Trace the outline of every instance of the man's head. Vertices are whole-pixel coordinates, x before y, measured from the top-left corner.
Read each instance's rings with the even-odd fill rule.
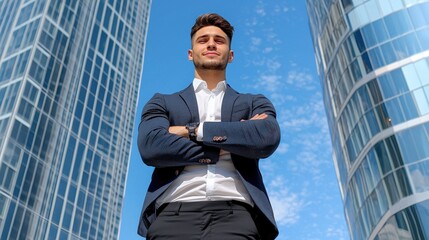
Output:
[[[208,26],[215,26],[219,28],[228,36],[230,44],[232,41],[233,33],[234,29],[232,25],[225,19],[221,16],[217,14],[213,13],[208,13],[206,14],[200,15],[196,20],[194,25],[191,30],[191,39],[192,39],[195,33],[202,28]]]
[[[229,22],[217,14],[203,14],[197,18],[195,24],[192,28],[191,35],[192,48],[188,52],[188,59],[194,62],[195,70],[217,70],[224,71],[228,63],[232,62],[234,54],[230,48],[233,29]]]

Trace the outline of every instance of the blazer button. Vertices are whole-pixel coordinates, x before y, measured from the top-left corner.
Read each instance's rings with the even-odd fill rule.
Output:
[[[227,140],[227,136],[215,136],[212,138],[213,142],[223,142]]]
[[[203,163],[207,164],[211,163],[211,159],[201,159],[200,158],[199,163]]]

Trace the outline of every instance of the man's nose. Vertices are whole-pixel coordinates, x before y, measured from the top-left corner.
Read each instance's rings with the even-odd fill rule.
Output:
[[[207,48],[210,49],[216,49],[216,41],[215,43],[214,39],[210,39],[207,43]]]

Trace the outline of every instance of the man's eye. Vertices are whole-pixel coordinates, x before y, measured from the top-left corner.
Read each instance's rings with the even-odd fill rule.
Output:
[[[221,44],[223,44],[227,41],[223,38],[216,38],[214,39],[216,43]]]

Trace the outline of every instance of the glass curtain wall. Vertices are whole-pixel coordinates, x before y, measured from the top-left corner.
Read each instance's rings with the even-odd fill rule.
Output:
[[[117,239],[119,235],[119,226],[129,160],[143,59],[145,38],[151,1],[147,0],[1,0],[0,5],[0,205],[0,239]]]
[[[333,155],[350,233],[352,239],[429,239],[429,143],[429,0],[306,0],[311,33],[312,34],[318,71],[324,95],[324,101],[328,118],[333,148]]]

